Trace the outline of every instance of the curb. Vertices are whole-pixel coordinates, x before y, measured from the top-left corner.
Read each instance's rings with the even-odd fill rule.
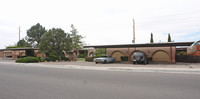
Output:
[[[53,68],[71,69],[79,69],[92,70],[96,70],[113,71],[119,71],[136,72],[145,72],[162,73],[176,73],[193,74],[200,74],[200,69],[190,68],[168,68],[152,67],[153,68],[145,67],[103,67],[93,66],[89,66],[73,65],[50,65],[34,63],[16,63],[12,62],[14,63],[6,62],[0,62],[0,63],[5,64],[11,64],[17,66],[15,65],[19,66],[36,67]]]

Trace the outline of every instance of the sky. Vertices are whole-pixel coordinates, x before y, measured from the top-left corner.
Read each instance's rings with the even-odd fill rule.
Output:
[[[195,41],[200,40],[200,0],[0,0],[0,49],[3,49],[7,46],[16,44],[19,39],[19,25],[21,30],[21,38],[24,38],[28,29],[35,24],[39,23],[47,29],[56,28],[62,28],[67,34],[71,30],[70,25],[73,24],[77,29],[80,35],[85,37],[83,40],[86,45],[97,45],[128,44],[132,44],[133,34],[133,17],[135,21],[136,44],[145,43],[150,43],[150,34],[153,33],[153,38],[155,43],[162,42],[167,42],[168,34],[169,32],[172,40],[176,42],[180,42]]]

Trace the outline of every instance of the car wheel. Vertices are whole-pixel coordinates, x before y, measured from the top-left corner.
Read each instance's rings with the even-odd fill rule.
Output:
[[[144,62],[144,65],[148,64],[147,63],[146,59]]]
[[[114,59],[113,61],[112,59],[111,63],[115,63]]]
[[[98,64],[98,62],[94,62],[97,64]]]
[[[105,59],[103,63],[106,64],[107,62]]]

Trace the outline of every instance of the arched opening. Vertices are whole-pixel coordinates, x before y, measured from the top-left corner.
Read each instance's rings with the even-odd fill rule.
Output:
[[[94,52],[90,52],[89,55],[89,57],[93,57],[94,56]]]
[[[160,50],[155,52],[154,52],[152,56],[152,61],[155,62],[169,62],[169,56],[167,52]]]
[[[116,60],[117,61],[121,61],[121,56],[125,56],[122,52],[118,51],[116,51],[111,54],[113,58],[114,57]]]

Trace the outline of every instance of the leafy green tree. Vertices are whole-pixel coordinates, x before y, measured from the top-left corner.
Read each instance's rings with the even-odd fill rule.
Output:
[[[19,47],[31,47],[31,46],[23,37],[23,39],[17,42],[17,46]],[[20,42],[20,46],[19,45]]]
[[[150,43],[151,43],[155,42],[153,40],[153,34],[151,33]]]
[[[30,43],[33,47],[37,48],[41,40],[42,35],[46,32],[45,27],[44,27],[38,23],[37,24],[32,26],[28,31],[27,29],[27,38],[29,43],[30,41]]]
[[[168,37],[168,42],[171,42],[171,37],[169,32]]]
[[[70,47],[70,41],[69,36],[64,32],[65,31],[59,28],[55,29],[57,28],[52,28],[54,29],[51,29],[43,35],[41,41],[39,45],[39,50],[40,52],[44,52],[47,55],[53,55],[58,56],[58,57],[60,61],[60,57],[63,56],[63,52],[61,51],[65,50],[69,50],[70,49],[69,45]]]
[[[6,46],[6,49],[16,48],[20,48],[16,45],[18,44],[16,44],[12,45]]]
[[[101,55],[105,55],[106,53],[106,48],[97,48],[95,52],[96,57],[100,57]]]
[[[83,42],[81,41],[83,38],[83,36],[79,35],[78,36],[78,32],[76,28],[75,28],[73,24],[71,26],[71,32],[70,30],[71,34],[72,46],[72,50],[78,50],[82,48],[83,44]]]
[[[66,53],[67,51],[71,51],[72,49],[72,37],[71,39],[70,34],[67,34],[65,42],[66,43],[65,45],[65,49]]]

